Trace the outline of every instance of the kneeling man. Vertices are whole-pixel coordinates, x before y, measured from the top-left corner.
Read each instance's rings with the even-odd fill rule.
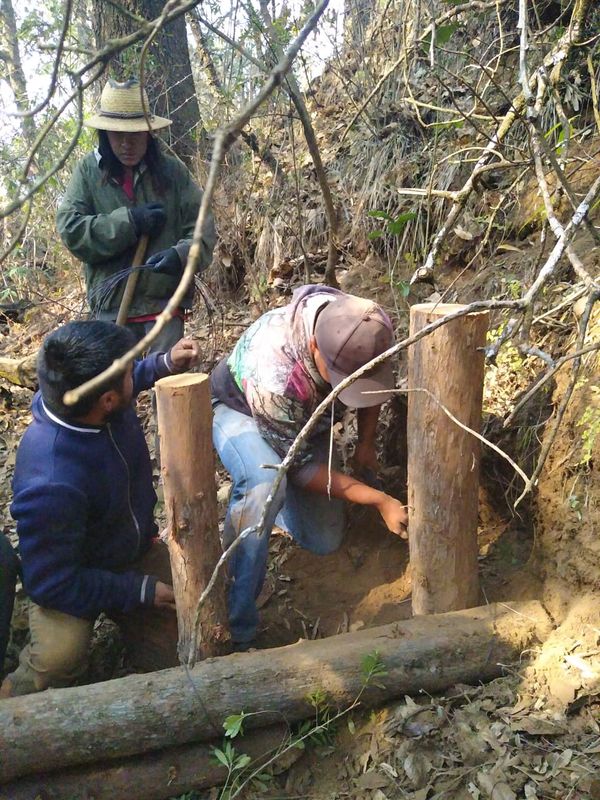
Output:
[[[129,350],[134,340],[128,329],[102,321],[80,321],[66,324],[45,338],[37,361],[40,390],[33,399],[33,419],[19,446],[15,468],[11,512],[17,523],[24,587],[30,599],[30,642],[22,651],[18,668],[2,683],[0,698],[71,685],[86,669],[94,621],[100,612],[119,615],[141,606],[174,606],[173,587],[144,572],[143,564],[158,530],[153,515],[156,502],[149,451],[132,401],[140,391],[151,387],[158,378],[191,368],[199,358],[197,344],[182,338],[167,354],[155,353],[129,367],[127,372],[71,406],[64,405],[63,394],[99,374]]]

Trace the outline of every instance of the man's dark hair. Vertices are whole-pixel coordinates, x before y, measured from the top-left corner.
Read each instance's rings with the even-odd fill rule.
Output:
[[[64,394],[99,374],[130,349],[135,342],[135,337],[128,329],[110,322],[90,320],[70,322],[48,335],[43,342],[38,356],[37,367],[39,383],[44,402],[53,411],[63,418],[71,419],[86,415],[104,392],[113,389],[118,390],[123,386],[124,374],[98,388],[72,406],[66,406],[63,401]]]
[[[144,159],[151,176],[153,187],[157,193],[163,194],[168,187],[168,181],[165,174],[164,163],[160,145],[154,136],[150,135],[148,139],[147,148]],[[124,167],[113,151],[109,141],[107,132],[103,130],[98,130],[98,150],[101,157],[100,166],[106,179],[113,179],[120,180],[124,172]]]

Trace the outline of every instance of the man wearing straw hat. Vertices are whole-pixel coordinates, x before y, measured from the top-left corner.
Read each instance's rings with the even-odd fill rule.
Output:
[[[136,79],[121,83],[109,80],[103,89],[98,111],[85,122],[98,131],[98,148],[82,159],[77,165],[57,213],[57,227],[64,244],[84,265],[88,301],[93,314],[98,319],[112,321],[117,319],[125,286],[140,239],[147,236],[146,251],[142,258],[134,294],[126,314],[126,322],[139,341],[148,330],[175,290],[187,260],[202,194],[188,169],[177,159],[162,152],[154,133],[171,125],[171,120],[151,114],[146,92]],[[165,352],[182,337],[184,318],[194,302],[192,285],[174,317],[153,344],[151,350]],[[204,225],[198,273],[210,265],[215,239],[214,222],[210,215]]]

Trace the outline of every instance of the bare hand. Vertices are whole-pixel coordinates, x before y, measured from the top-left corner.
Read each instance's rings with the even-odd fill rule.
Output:
[[[403,505],[400,501],[388,495],[383,495],[383,499],[378,505],[378,509],[389,531],[399,536],[404,539],[408,539],[408,534],[407,530],[408,522],[408,514],[407,507]]]
[[[169,358],[174,368],[178,371],[184,371],[190,369],[198,363],[200,355],[200,349],[197,341],[191,338],[182,338],[172,347],[169,353]]]
[[[175,609],[175,599],[173,589],[172,587],[158,580],[155,588],[154,607],[163,607]]]

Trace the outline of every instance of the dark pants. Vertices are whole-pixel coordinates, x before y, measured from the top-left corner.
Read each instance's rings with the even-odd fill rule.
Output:
[[[0,674],[2,670],[10,632],[10,626],[14,602],[16,581],[19,571],[19,560],[16,553],[8,540],[4,535],[0,533]]]

